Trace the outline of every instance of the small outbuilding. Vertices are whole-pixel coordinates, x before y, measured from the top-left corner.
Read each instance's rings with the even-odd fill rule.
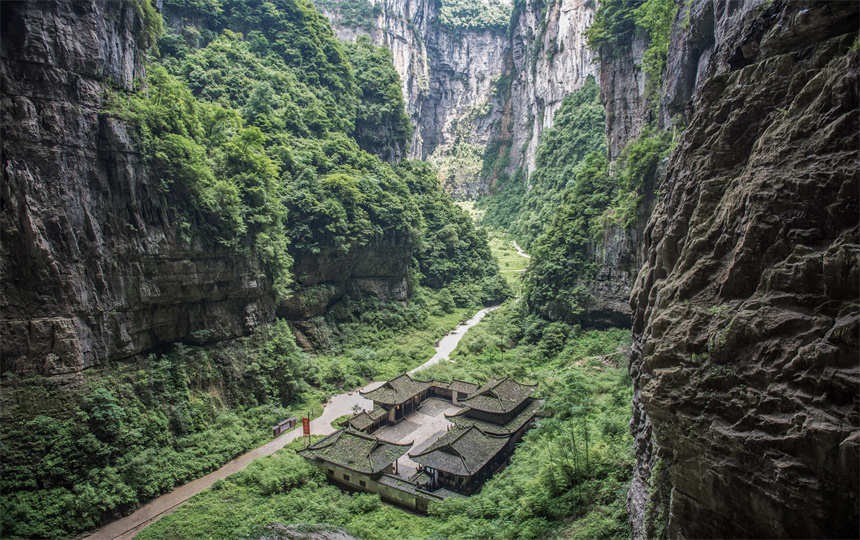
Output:
[[[299,451],[298,454],[314,463],[323,470],[330,481],[355,489],[376,492],[370,489],[370,481],[375,482],[384,473],[397,473],[396,462],[412,446],[412,442],[401,444],[386,441],[355,431],[342,429]]]
[[[413,379],[405,373],[386,382],[377,388],[366,392],[360,392],[362,396],[373,401],[376,407],[384,409],[387,413],[387,422],[392,423],[397,422],[418,408],[427,397],[432,381],[422,381]]]

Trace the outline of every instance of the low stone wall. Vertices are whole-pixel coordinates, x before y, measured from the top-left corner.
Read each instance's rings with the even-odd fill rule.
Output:
[[[413,483],[389,473],[393,472],[393,466],[378,479],[364,474],[328,463],[316,464],[323,472],[329,482],[351,490],[379,494],[383,500],[422,513],[427,513],[430,502],[443,500],[442,498],[420,489]]]

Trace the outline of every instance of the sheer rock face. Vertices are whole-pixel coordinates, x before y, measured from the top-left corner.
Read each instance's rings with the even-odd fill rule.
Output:
[[[643,236],[644,263],[632,293],[634,346],[630,367],[635,383],[632,428],[636,441],[637,463],[628,501],[635,538],[790,537],[856,537],[858,533],[858,479],[860,460],[860,419],[858,415],[860,243],[858,236],[858,132],[858,56],[851,48],[857,38],[858,4],[853,2],[746,2],[693,0],[687,29],[683,11],[676,21],[670,52],[665,114],[684,113],[689,124],[671,158],[660,188],[661,194]]]
[[[593,280],[583,282],[590,292],[591,298],[581,317],[581,324],[586,327],[599,328],[629,328],[631,323],[630,293],[639,268],[638,260],[635,256],[637,247],[637,231],[635,227],[625,229],[613,227],[604,232],[602,240],[594,242],[589,246],[590,257],[599,265]]]
[[[244,335],[273,318],[277,307],[260,261],[195,237],[184,240],[153,179],[148,176],[133,128],[103,112],[105,90],[112,86],[128,90],[144,75],[143,55],[136,42],[141,22],[130,2],[102,1],[0,1],[2,104],[2,181],[0,185],[0,292],[1,373],[10,372],[67,376],[110,359],[125,358],[179,341],[193,342],[218,341]],[[328,307],[313,287],[322,282],[349,294],[373,294],[386,299],[405,299],[407,266],[411,257],[411,246],[403,240],[384,238],[349,254],[325,253],[296,261],[298,291],[293,299],[284,300],[281,309],[295,320],[316,315]]]
[[[428,157],[437,149],[461,140],[477,146],[480,154],[491,140],[500,139],[511,142],[510,173],[522,164],[527,175],[533,171],[539,132],[553,124],[553,118],[564,96],[582,86],[587,76],[596,74],[594,55],[586,46],[583,33],[593,19],[594,9],[586,6],[584,0],[563,0],[548,9],[543,23],[542,5],[535,4],[523,7],[518,13],[511,33],[495,30],[451,30],[440,23],[437,3],[426,0],[377,0],[379,14],[369,35],[374,43],[388,47],[393,53],[394,64],[401,78],[406,106],[415,127],[409,157],[420,159]],[[482,178],[476,174],[460,183],[445,186],[456,198],[472,199],[486,193],[494,177]],[[331,18],[339,39],[352,40],[367,31],[339,25],[339,13],[323,10]],[[509,97],[503,77],[512,80]]]
[[[648,105],[645,95],[646,75],[641,67],[644,52],[647,47],[647,38],[641,31],[637,31],[619,50],[611,50],[605,45],[600,52],[600,65],[599,82],[601,90],[600,98],[606,109],[606,129],[608,148],[608,157],[611,163],[617,159],[626,145],[638,137],[648,118]]]
[[[584,34],[593,21],[595,11],[580,0],[562,0],[557,3],[547,3],[544,24],[542,20],[542,6],[536,2],[530,3],[522,8],[511,31],[510,48],[514,78],[511,86],[510,101],[512,115],[511,130],[511,173],[522,164],[527,177],[536,169],[535,156],[540,133],[553,125],[554,117],[564,97],[582,87],[588,76],[597,76],[595,56],[586,44]]]
[[[212,252],[196,239],[185,243],[145,170],[131,127],[101,112],[109,85],[131,90],[135,80],[144,76],[143,55],[136,42],[141,22],[130,3],[100,1],[2,2],[2,120],[3,124],[2,241],[2,372],[40,372],[46,375],[71,374],[110,358],[125,357],[180,340],[200,338],[211,340],[233,338],[270,319],[275,311],[268,285],[256,260],[235,260],[233,252]]]
[[[480,112],[492,108],[493,80],[504,72],[508,38],[504,31],[478,30],[451,31],[439,22],[438,3],[426,0],[373,0],[380,9],[372,31],[341,26],[338,12],[322,10],[332,20],[338,37],[343,40],[354,40],[359,35],[368,33],[375,44],[385,46],[392,51],[395,68],[400,76],[407,111],[415,128],[409,154],[412,159],[425,159],[439,146],[453,143],[459,124],[468,123],[467,142],[485,146],[493,134],[492,124],[499,116]],[[458,195],[474,197],[480,185],[454,186]]]
[[[294,294],[279,303],[277,314],[295,323],[324,314],[328,308],[345,295],[355,297],[374,296],[384,301],[406,301],[411,291],[407,280],[408,266],[412,256],[412,244],[391,235],[380,237],[365,246],[354,247],[348,252],[328,250],[316,255],[299,257],[294,263],[294,271],[301,285]]]

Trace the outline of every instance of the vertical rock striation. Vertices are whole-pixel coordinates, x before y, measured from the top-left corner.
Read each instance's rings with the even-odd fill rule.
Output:
[[[794,537],[857,537],[860,448],[858,337],[860,330],[860,239],[858,235],[858,147],[858,4],[853,2],[693,0],[677,19],[671,41],[664,112],[667,118],[680,115],[688,124],[659,186],[661,194],[643,236],[644,263],[632,294],[634,344],[630,369],[635,381],[632,429],[636,439],[637,463],[628,501],[635,538]]]
[[[144,23],[138,1],[0,1],[2,28],[0,76],[2,83],[2,182],[0,186],[0,283],[1,373],[10,372],[66,376],[111,359],[125,358],[179,341],[212,342],[236,338],[273,319],[276,310],[298,324],[322,313],[343,294],[403,300],[408,296],[407,272],[412,253],[411,239],[385,235],[347,254],[324,249],[318,257],[305,255],[295,263],[295,295],[276,304],[270,281],[251,246],[222,247],[194,233],[195,225],[183,232],[146,167],[134,127],[103,111],[108,93],[132,90],[144,77],[145,47],[140,42]]]
[[[649,117],[648,102],[645,95],[646,75],[641,66],[644,52],[647,46],[647,38],[641,30],[637,31],[615,50],[610,50],[607,45],[600,49],[600,71],[599,78],[601,90],[601,101],[606,109],[606,128],[608,148],[608,157],[611,162],[617,159],[626,145],[638,137]]]
[[[515,8],[509,32],[493,29],[450,29],[439,22],[439,3],[424,0],[380,0],[375,3],[378,13],[372,30],[345,26],[337,9],[323,5],[322,9],[332,20],[339,38],[353,41],[358,35],[369,34],[374,43],[388,47],[392,51],[395,66],[401,78],[406,106],[415,127],[410,154],[411,158],[424,159],[439,151],[452,153],[455,144],[470,144],[476,163],[491,140],[500,139],[510,150],[509,173],[523,165],[526,176],[533,171],[539,133],[550,125],[563,97],[583,85],[588,75],[596,75],[594,55],[586,45],[584,32],[594,18],[594,9],[583,0],[561,0],[557,2],[531,2]],[[476,171],[445,186],[458,198],[473,198],[486,192],[494,178],[481,178],[478,162]]]
[[[562,0],[548,3],[528,2],[512,21],[510,48],[514,77],[510,90],[511,128],[511,161],[509,173],[522,165],[527,177],[535,170],[535,156],[540,132],[552,126],[554,117],[565,96],[582,87],[589,75],[596,75],[595,55],[586,45],[584,34],[594,19],[594,10],[581,0]]]
[[[2,26],[2,190],[0,194],[2,238],[0,285],[2,292],[2,372],[38,372],[48,375],[71,374],[110,358],[126,357],[179,340],[220,340],[242,335],[274,315],[274,302],[256,259],[238,260],[234,251],[214,249],[197,239],[182,242],[170,214],[147,175],[132,128],[102,112],[107,90],[130,89],[144,76],[142,47],[138,44],[142,21],[132,2],[94,1],[33,1],[0,3]]]

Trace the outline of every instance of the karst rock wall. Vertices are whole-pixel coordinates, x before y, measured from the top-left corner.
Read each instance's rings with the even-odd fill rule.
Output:
[[[425,159],[439,147],[462,141],[477,146],[480,152],[495,138],[511,143],[510,173],[522,165],[527,175],[533,171],[539,132],[550,126],[564,96],[581,87],[589,75],[596,75],[598,69],[593,52],[586,46],[584,32],[594,18],[594,9],[583,0],[561,0],[557,2],[530,2],[515,13],[510,31],[482,29],[450,29],[439,22],[439,3],[428,0],[376,0],[379,10],[372,31],[344,26],[337,11],[323,9],[333,22],[338,38],[352,41],[359,35],[368,34],[374,43],[388,47],[393,53],[394,64],[401,78],[406,106],[415,127],[410,153],[411,158]],[[470,199],[487,191],[494,179],[475,175],[459,185],[446,185],[455,197]]]
[[[510,129],[512,143],[510,173],[522,164],[527,177],[535,168],[535,155],[541,131],[552,126],[554,117],[565,96],[582,87],[588,76],[596,76],[598,67],[594,53],[587,47],[584,33],[593,21],[595,11],[582,0],[562,0],[548,3],[529,2],[514,20],[511,31],[510,50],[514,78],[511,85],[510,95],[511,125]]]
[[[2,2],[2,153],[2,292],[2,372],[37,372],[47,375],[68,375],[112,358],[126,357],[178,340],[218,340],[242,335],[274,315],[274,302],[257,261],[236,259],[233,252],[210,250],[197,239],[182,242],[169,212],[146,173],[132,127],[102,112],[108,88],[132,89],[135,81],[144,77],[145,52],[137,42],[142,20],[131,3],[98,0]]]
[[[384,299],[405,299],[408,293],[406,276],[412,248],[408,239],[385,236],[347,254],[325,250],[317,257],[297,257],[295,294],[277,305],[267,277],[252,249],[218,247],[193,234],[186,238],[146,169],[134,128],[103,110],[108,91],[131,90],[144,76],[145,48],[139,43],[142,20],[133,3],[102,0],[0,1],[0,69],[2,129],[2,181],[0,185],[0,329],[1,373],[35,373],[63,378],[112,359],[131,357],[179,341],[199,343],[226,340],[246,334],[279,314],[297,323],[321,313],[344,294],[371,294]]]
[[[666,118],[680,116],[688,125],[656,186],[661,191],[641,242],[644,262],[632,293],[634,343],[630,369],[635,382],[632,426],[637,460],[628,502],[635,538],[796,538],[857,537],[860,421],[858,417],[860,242],[858,235],[858,149],[858,4],[854,2],[694,0],[681,9],[673,29],[662,110]]]

